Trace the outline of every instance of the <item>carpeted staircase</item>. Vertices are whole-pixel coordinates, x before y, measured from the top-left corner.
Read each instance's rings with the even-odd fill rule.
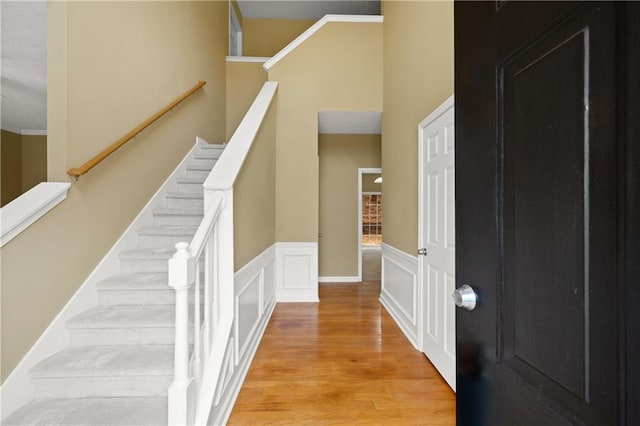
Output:
[[[194,151],[185,175],[176,178],[177,191],[167,193],[165,206],[153,210],[153,222],[138,228],[138,248],[120,252],[120,273],[97,283],[99,305],[71,319],[67,324],[70,335],[70,346],[41,362],[29,371],[35,392],[35,399],[2,421],[3,425],[158,425],[167,424],[167,390],[173,378],[175,293],[168,285],[167,276],[168,260],[175,252],[174,243],[191,240],[203,216],[203,183],[222,151],[222,145],[200,146]]]

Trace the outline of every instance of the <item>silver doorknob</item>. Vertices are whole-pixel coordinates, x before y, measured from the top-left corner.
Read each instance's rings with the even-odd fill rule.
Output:
[[[453,292],[452,297],[457,307],[459,307],[471,311],[475,309],[476,304],[477,300],[477,295],[472,287],[466,284],[460,287]]]

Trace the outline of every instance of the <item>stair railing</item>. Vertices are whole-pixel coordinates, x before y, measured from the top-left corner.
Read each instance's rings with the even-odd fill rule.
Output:
[[[176,252],[169,261],[169,285],[176,291],[174,379],[168,390],[168,421],[170,425],[203,425],[207,423],[212,407],[219,403],[226,389],[237,358],[233,335],[233,326],[235,318],[234,287],[234,235],[233,190],[237,177],[275,94],[278,82],[266,82],[204,183],[204,217],[190,243],[183,242],[176,244]],[[188,302],[193,291],[193,303]]]
[[[135,137],[144,130],[164,115],[170,111],[205,85],[206,81],[199,81],[197,84],[160,110],[136,127],[121,137],[106,148],[79,167],[68,169],[67,174],[76,178],[76,180],[81,176],[85,174],[104,160],[129,141]]]

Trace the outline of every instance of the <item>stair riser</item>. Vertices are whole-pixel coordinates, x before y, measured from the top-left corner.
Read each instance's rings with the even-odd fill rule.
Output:
[[[168,259],[158,260],[146,260],[138,259],[132,260],[126,259],[128,260],[121,260],[121,273],[127,274],[130,273],[142,273],[151,272],[168,273]]]
[[[173,380],[173,376],[118,376],[114,377],[73,377],[51,378],[34,378],[35,399],[54,398],[76,398],[99,397],[158,396],[166,396],[168,387]]]
[[[199,147],[195,155],[200,156],[204,156],[217,159],[222,154],[223,150],[222,148],[203,148]]]
[[[179,242],[191,242],[193,235],[159,236],[148,236],[139,236],[139,244],[140,248],[151,248],[174,247]]]
[[[189,192],[187,193],[203,192],[203,188],[202,183],[182,183],[178,182],[177,185],[177,190],[180,192]]]
[[[118,345],[173,344],[175,341],[175,328],[146,328],[104,329],[95,329],[91,328],[85,329],[70,329],[70,342],[72,346],[85,346],[96,345],[105,346]],[[193,329],[189,329],[189,339],[191,344],[193,339]]]
[[[204,199],[202,198],[195,199],[191,198],[167,198],[167,206],[170,208],[184,208],[204,210]]]
[[[202,179],[203,183],[205,179],[206,179],[210,172],[210,170],[193,170],[187,169],[186,174],[187,177],[193,178],[197,178]]]
[[[102,305],[171,305],[175,304],[175,291],[167,286],[167,290],[107,290],[99,291],[99,303]],[[194,302],[194,295],[190,293],[190,303]]]
[[[167,198],[167,207],[178,209],[195,209],[204,210],[204,197],[202,198]]]
[[[207,149],[199,148],[195,154],[195,156],[200,157],[205,157],[218,160],[217,159],[219,158],[223,151],[222,149]]]
[[[155,225],[159,226],[170,225],[180,225],[184,226],[199,225],[204,215],[187,215],[165,214],[154,214],[154,221]]]
[[[216,162],[216,159],[204,157],[203,155],[193,159],[193,164],[199,166],[205,166],[209,168],[210,169],[212,169]]]
[[[126,259],[121,261],[121,273],[125,274],[134,273],[168,273],[168,259],[153,260],[143,259]],[[202,266],[202,260],[201,262],[201,268]]]

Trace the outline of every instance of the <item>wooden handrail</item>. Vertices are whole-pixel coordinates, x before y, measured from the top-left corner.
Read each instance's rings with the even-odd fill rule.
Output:
[[[142,123],[126,134],[78,168],[72,168],[67,171],[68,175],[73,176],[77,178],[85,174],[94,167],[106,158],[157,120],[172,109],[205,85],[206,81],[199,81],[198,83],[171,103],[150,117]]]

